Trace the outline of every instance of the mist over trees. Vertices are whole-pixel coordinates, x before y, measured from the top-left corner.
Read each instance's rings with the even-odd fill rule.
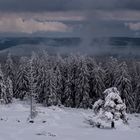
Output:
[[[7,56],[7,60],[1,62],[0,69],[0,101],[6,104],[11,103],[13,98],[24,100],[29,99],[32,93],[36,103],[40,103],[45,106],[58,105],[63,105],[67,107],[82,108],[92,108],[93,104],[99,99],[102,99],[102,94],[104,90],[111,87],[115,87],[119,90],[121,98],[125,103],[127,108],[127,112],[133,113],[136,112],[140,112],[140,60],[121,60],[112,57],[103,59],[104,58],[94,58],[90,56],[76,55],[63,56],[57,55],[49,55],[45,52],[41,54],[32,53],[32,56],[28,57],[22,57],[19,59],[14,60],[10,54]]]

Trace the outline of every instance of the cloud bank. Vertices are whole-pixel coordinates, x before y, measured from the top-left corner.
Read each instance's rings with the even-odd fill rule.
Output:
[[[125,23],[126,26],[131,30],[136,31],[140,31],[140,22],[133,23],[131,22],[129,23]]]
[[[2,19],[1,17],[0,24],[0,32],[17,32],[28,33],[32,33],[40,31],[47,32],[47,31],[58,32],[65,32],[71,29],[67,27],[68,26],[60,22],[54,21],[56,22],[48,22],[50,21],[43,22],[39,22],[32,19],[26,20],[23,19],[19,17],[13,18],[14,17],[10,18],[11,17],[7,18],[3,17]]]
[[[62,32],[66,33],[78,34],[83,35],[83,38],[87,37],[91,37],[95,35],[101,36],[111,35],[115,35],[120,36],[121,34],[126,35],[133,35],[132,29],[134,31],[138,30],[138,25],[136,25],[136,22],[140,22],[140,0],[0,0],[0,33],[7,32],[15,32],[32,33],[40,31],[47,32]],[[133,25],[129,24],[125,26],[125,23],[132,23]],[[135,24],[131,22],[135,22]],[[84,23],[87,22],[87,24]]]
[[[45,11],[62,11],[79,10],[103,9],[108,10],[121,9],[140,10],[140,1],[138,0],[0,0],[0,10],[3,11],[16,11],[23,12],[30,11],[34,12]]]

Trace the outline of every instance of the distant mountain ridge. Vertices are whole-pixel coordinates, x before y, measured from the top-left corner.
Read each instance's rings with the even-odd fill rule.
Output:
[[[88,48],[90,53],[90,55],[93,51],[94,55],[96,50],[97,54],[103,54],[116,55],[120,54],[123,55],[140,56],[140,38],[124,37],[120,37],[100,38],[94,38],[91,40],[86,40],[76,37],[63,37],[58,38],[46,37],[1,37],[0,40],[0,50],[1,54],[7,50],[7,51],[11,50],[14,52],[22,54],[23,51],[25,54],[32,51],[32,50],[36,50],[42,47],[44,49],[49,48],[49,50],[60,49],[61,49],[61,53],[64,50],[68,50],[68,52],[70,48],[74,49],[79,47],[83,48],[81,50],[84,51],[88,50]],[[89,44],[90,48],[90,49],[88,47]]]
[[[57,47],[66,46],[76,46],[81,44],[82,43],[82,39],[77,37],[76,39],[76,37],[70,38],[66,37],[68,38],[63,37],[65,38],[57,38],[41,37],[7,37],[5,37],[0,38],[0,50],[1,50],[15,46],[28,44],[33,45],[37,45],[42,44],[50,46],[56,46],[54,47],[59,46]],[[108,45],[115,46],[124,46],[124,47],[128,45],[129,45],[133,46],[138,47],[140,48],[140,38],[123,37],[110,37],[108,40]],[[100,38],[95,38],[91,41],[94,43],[95,41],[97,44],[99,40],[100,42]]]
[[[6,38],[0,38],[0,50],[6,49],[14,46],[23,45],[27,44],[30,45],[36,45],[43,44],[49,46],[56,46],[54,47],[59,46],[57,47],[64,46],[68,46],[79,45],[81,41],[81,39],[79,38],[54,38],[38,37],[8,37]]]

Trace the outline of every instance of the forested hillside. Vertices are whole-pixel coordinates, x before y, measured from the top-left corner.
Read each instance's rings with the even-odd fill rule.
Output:
[[[132,113],[136,112],[140,112],[140,60],[120,60],[112,57],[103,59],[95,58],[88,56],[77,55],[63,56],[58,55],[52,56],[45,52],[41,54],[32,53],[32,57],[22,57],[18,60],[13,58],[9,53],[6,60],[1,61],[0,74],[0,99],[2,103],[11,103],[13,98],[17,98],[21,100],[28,100],[33,92],[33,97],[36,103],[40,103],[45,106],[58,105],[63,105],[67,107],[80,108],[91,108],[95,101],[102,97],[102,93],[106,88],[115,87],[120,91],[121,97],[126,104],[127,108],[127,112],[131,112]]]

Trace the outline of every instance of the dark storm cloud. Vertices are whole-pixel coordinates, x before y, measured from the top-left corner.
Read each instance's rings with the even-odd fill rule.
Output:
[[[123,3],[124,7],[132,10],[140,10],[140,0],[124,0]]]
[[[81,10],[90,10],[99,9],[103,10],[120,9],[140,10],[140,0],[0,0],[0,11],[11,11],[30,12],[55,11],[64,11]]]

